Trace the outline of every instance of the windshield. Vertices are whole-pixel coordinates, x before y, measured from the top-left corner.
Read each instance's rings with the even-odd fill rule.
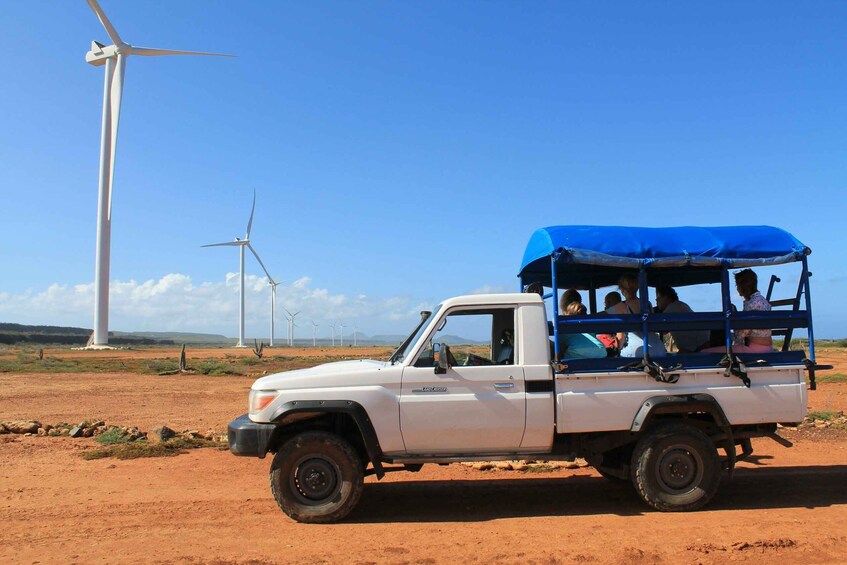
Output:
[[[396,362],[400,362],[405,358],[406,352],[410,345],[417,342],[425,327],[427,321],[431,318],[433,314],[438,312],[441,307],[440,303],[432,312],[428,311],[422,311],[420,322],[407,339],[402,342],[402,343],[389,359],[389,361],[392,365]]]

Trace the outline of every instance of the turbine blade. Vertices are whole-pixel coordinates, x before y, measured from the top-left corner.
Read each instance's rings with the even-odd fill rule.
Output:
[[[248,240],[250,235],[254,214],[255,209],[256,195],[255,188],[254,190],[253,203],[252,205],[250,217],[248,222],[246,234],[245,239]]]
[[[236,55],[206,52],[201,52],[178,50],[150,48],[131,46],[131,54],[135,55],[148,56],[173,55],[195,55],[208,56],[231,57],[237,57]]]
[[[116,30],[97,2],[97,0],[86,0],[89,6],[97,16],[101,23],[103,25],[114,44],[119,45],[123,43]]]
[[[110,155],[109,172],[108,207],[107,206],[109,220],[111,220],[113,185],[116,155],[116,147],[120,114],[122,95],[122,89],[124,80],[126,61],[125,55],[118,54],[113,72],[110,91],[110,144],[111,148]]]
[[[263,269],[269,279],[273,280],[270,274],[263,263],[258,254],[249,242],[248,241],[247,246],[251,251]]]
[[[239,246],[242,244],[239,242],[232,241],[234,242],[227,242],[211,244],[203,245],[200,247],[206,247],[225,246]]]

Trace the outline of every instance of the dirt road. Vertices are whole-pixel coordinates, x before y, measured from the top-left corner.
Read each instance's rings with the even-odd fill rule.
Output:
[[[0,435],[0,563],[456,563],[771,563],[775,562],[846,563],[847,555],[847,443],[844,435],[785,431],[796,447],[788,450],[768,440],[755,440],[756,457],[742,464],[732,482],[726,480],[708,509],[687,515],[652,512],[635,495],[630,485],[610,483],[588,468],[539,474],[504,471],[480,472],[460,465],[424,467],[420,474],[394,473],[379,482],[369,476],[361,504],[344,523],[324,526],[295,524],[277,509],[266,482],[270,460],[237,459],[225,451],[201,448],[177,457],[120,461],[112,459],[85,461],[79,455],[96,444],[91,440]],[[96,415],[111,424],[223,430],[230,418],[244,412],[250,377],[158,376],[121,374],[21,375],[0,375],[0,419],[37,418],[45,422],[74,421]],[[825,384],[809,396],[812,409],[845,410],[846,384]]]

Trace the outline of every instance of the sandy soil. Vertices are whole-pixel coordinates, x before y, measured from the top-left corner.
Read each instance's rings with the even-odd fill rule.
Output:
[[[742,464],[731,482],[725,479],[718,494],[706,510],[687,515],[651,512],[635,495],[631,486],[612,483],[588,468],[539,474],[504,471],[479,472],[460,465],[426,466],[419,474],[393,473],[380,482],[369,476],[361,504],[344,523],[324,526],[295,524],[277,509],[266,482],[270,460],[237,458],[225,451],[202,449],[172,458],[84,461],[79,454],[95,445],[93,440],[0,435],[0,563],[321,563],[698,563],[847,562],[847,447],[847,435],[819,435],[785,431],[796,445],[788,450],[769,440],[755,440],[756,457]],[[34,418],[51,423],[99,416],[111,424],[223,430],[227,422],[243,412],[252,377],[156,376],[117,374],[0,375],[0,419]],[[809,396],[811,409],[847,410],[847,384],[823,384]],[[847,354],[821,356],[820,362],[838,363],[843,374]]]

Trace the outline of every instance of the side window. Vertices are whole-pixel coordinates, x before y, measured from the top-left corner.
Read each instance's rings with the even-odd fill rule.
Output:
[[[508,365],[514,363],[514,308],[509,308],[492,309],[454,310],[441,320],[435,333],[414,365],[420,367],[434,366],[434,344],[446,343],[450,348],[452,365],[467,366],[478,366],[500,364]]]

